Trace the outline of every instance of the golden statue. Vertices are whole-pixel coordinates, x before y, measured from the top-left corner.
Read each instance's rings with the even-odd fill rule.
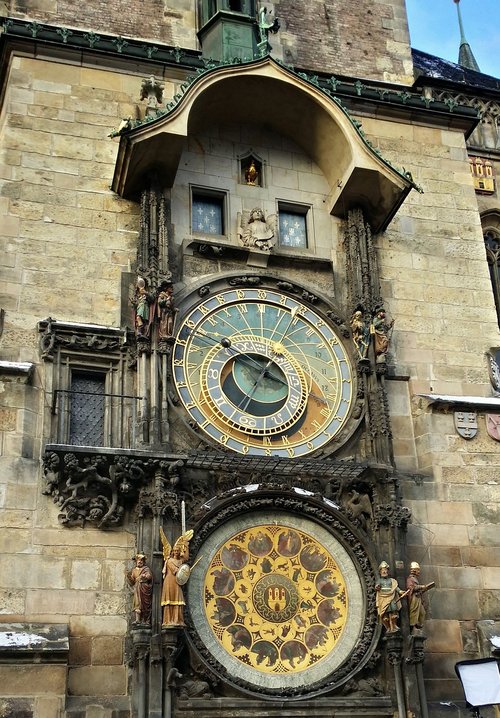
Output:
[[[247,185],[251,186],[255,186],[258,182],[259,174],[257,169],[255,165],[255,161],[252,159],[250,164],[245,171],[245,180]]]
[[[193,536],[193,530],[185,531],[176,541],[172,548],[164,532],[160,527],[160,534],[163,550],[164,564],[162,573],[163,577],[163,583],[161,599],[161,604],[163,611],[162,627],[184,627],[184,617],[183,612],[185,604],[182,586],[188,581],[191,570],[186,562],[189,558],[189,543]]]

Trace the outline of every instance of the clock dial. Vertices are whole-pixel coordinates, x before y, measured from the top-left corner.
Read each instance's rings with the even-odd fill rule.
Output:
[[[348,676],[366,656],[368,643],[374,645],[375,615],[369,614],[358,565],[338,537],[309,518],[306,511],[294,514],[276,509],[281,499],[277,496],[271,508],[257,511],[238,511],[228,520],[221,520],[200,545],[198,567],[193,570],[187,589],[187,601],[192,624],[191,637],[204,656],[230,681],[260,695],[303,694],[305,681],[311,691],[321,690],[322,682],[332,683]],[[307,502],[301,499],[300,505],[303,509]]]
[[[291,297],[275,289],[252,288],[226,289],[203,299],[182,321],[173,349],[173,377],[180,399],[193,420],[213,440],[239,453],[260,456],[299,456],[311,453],[335,437],[344,426],[351,406],[353,393],[351,365],[345,350],[333,328],[320,314]]]

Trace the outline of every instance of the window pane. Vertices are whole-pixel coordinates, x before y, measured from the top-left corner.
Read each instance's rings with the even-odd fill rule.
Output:
[[[219,235],[223,234],[223,215],[222,210],[223,204],[221,198],[193,195],[192,206],[192,232],[202,232],[208,234],[215,234]]]
[[[307,248],[306,215],[287,211],[279,211],[279,245],[298,248]]]
[[[102,446],[104,442],[104,420],[105,400],[104,393],[105,387],[104,376],[73,374],[71,382],[70,407],[70,434],[69,443],[73,445],[88,446]]]

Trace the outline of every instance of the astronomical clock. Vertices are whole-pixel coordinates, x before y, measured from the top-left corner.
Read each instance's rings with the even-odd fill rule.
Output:
[[[311,455],[321,449],[338,447],[352,428],[350,420],[356,389],[356,377],[348,350],[328,312],[333,313],[316,298],[314,306],[301,300],[301,295],[288,293],[279,287],[288,284],[283,282],[258,282],[258,286],[238,286],[238,278],[201,287],[195,300],[190,296],[181,318],[173,349],[173,377],[178,396],[193,425],[211,442],[240,454],[258,457],[270,456],[296,458]]]
[[[342,517],[335,502],[332,486],[342,493],[342,480],[330,482],[330,492],[309,490],[306,475],[313,465],[325,475],[340,463],[330,458],[351,436],[359,424],[357,376],[346,329],[335,307],[301,287],[266,276],[232,277],[226,277],[179,296],[178,313],[171,354],[178,415],[186,420],[194,437],[206,445],[208,454],[224,457],[222,464],[232,476],[222,495],[213,486],[195,529],[193,571],[186,587],[188,623],[187,635],[192,650],[226,682],[264,699],[317,695],[344,683],[367,661],[376,644],[377,630],[366,589],[367,578],[373,583],[373,573],[354,526]],[[286,487],[274,482],[265,467],[286,465],[294,474]]]

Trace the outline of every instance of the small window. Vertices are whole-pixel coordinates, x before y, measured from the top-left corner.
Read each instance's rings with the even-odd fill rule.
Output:
[[[497,313],[497,317],[500,325],[500,232],[490,229],[484,233],[484,237],[487,259],[489,267],[490,276],[492,287]]]
[[[236,12],[242,12],[242,0],[229,0],[228,4],[229,8],[229,10]]]
[[[221,235],[225,234],[224,212],[225,196],[217,193],[206,193],[197,191],[193,191],[192,196],[192,232],[214,235]]]
[[[308,208],[279,204],[279,246],[298,249],[304,249],[308,247],[307,226],[307,216]]]
[[[86,446],[104,446],[105,397],[105,374],[100,374],[77,372],[72,372],[71,379],[69,419],[69,443],[73,445]]]

